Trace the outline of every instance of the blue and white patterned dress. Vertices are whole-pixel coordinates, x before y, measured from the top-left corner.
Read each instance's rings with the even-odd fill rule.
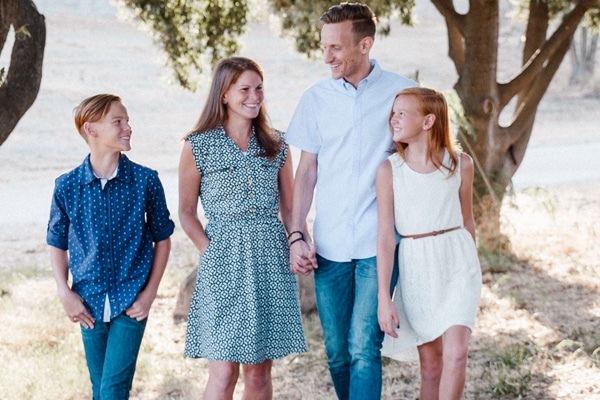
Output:
[[[201,175],[200,198],[207,220],[206,233],[210,240],[207,250],[200,257],[197,280],[189,313],[184,356],[251,364],[306,351],[299,301],[297,278],[290,270],[286,233],[278,216],[279,208],[278,172],[285,162],[288,147],[284,144],[273,160],[257,156],[261,151],[254,135],[250,138],[246,154],[227,136],[222,128],[189,135],[195,163]]]

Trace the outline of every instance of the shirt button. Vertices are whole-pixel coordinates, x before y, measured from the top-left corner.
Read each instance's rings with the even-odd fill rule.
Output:
[[[232,171],[233,173],[234,168],[232,165],[229,169],[231,173]]]
[[[253,182],[252,178],[251,177],[248,181],[248,185],[249,183],[251,185]]]
[[[249,168],[252,166],[248,163],[247,165],[246,163],[246,167]]]
[[[249,196],[249,198],[254,198],[254,194],[252,193],[250,193]]]
[[[251,212],[255,212],[256,210],[256,209],[253,205],[250,209]]]

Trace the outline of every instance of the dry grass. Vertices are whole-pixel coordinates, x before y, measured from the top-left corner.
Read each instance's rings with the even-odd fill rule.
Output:
[[[600,399],[600,332],[598,324],[600,313],[600,251],[598,247],[599,233],[595,223],[600,219],[600,184],[585,188],[574,187],[522,192],[508,200],[503,210],[504,232],[511,238],[513,254],[498,259],[482,254],[482,261],[494,271],[485,273],[480,312],[471,344],[465,399]],[[4,367],[0,379],[0,400],[17,399],[89,399],[89,385],[78,327],[68,322],[56,297],[53,280],[45,262],[45,245],[29,246],[25,258],[34,263],[2,272],[0,287],[0,362]],[[202,360],[189,360],[182,357],[185,325],[173,325],[172,314],[180,281],[195,264],[195,253],[179,230],[174,237],[172,258],[149,322],[140,357],[132,395],[132,399],[200,399],[207,376],[207,363]],[[304,320],[310,352],[276,361],[273,373],[275,399],[333,399],[334,395],[327,369],[318,318],[311,316]],[[416,399],[418,395],[418,364],[386,360],[384,368],[384,399]],[[242,386],[241,381],[235,395],[240,398]],[[20,254],[1,255],[18,259]],[[24,250],[15,244],[15,252]]]

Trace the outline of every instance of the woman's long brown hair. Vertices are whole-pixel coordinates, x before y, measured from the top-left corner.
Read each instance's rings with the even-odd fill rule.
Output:
[[[231,57],[219,61],[214,70],[211,86],[207,100],[202,111],[199,119],[195,126],[188,134],[207,131],[217,128],[222,125],[228,119],[227,107],[222,101],[225,94],[231,85],[235,83],[243,72],[249,70],[258,73],[264,83],[264,78],[262,70],[258,64],[250,59],[242,57]],[[273,159],[281,147],[282,142],[276,134],[270,124],[268,116],[264,104],[261,104],[258,116],[254,118],[252,124],[254,128],[257,141],[262,150],[259,156]]]

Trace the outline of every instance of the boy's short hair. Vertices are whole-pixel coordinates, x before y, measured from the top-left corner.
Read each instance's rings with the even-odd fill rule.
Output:
[[[370,7],[365,4],[343,2],[338,5],[332,6],[321,16],[320,21],[325,24],[336,23],[340,23],[346,21],[352,21],[352,29],[357,43],[365,37],[370,37],[375,39],[376,27],[376,17]]]
[[[74,110],[74,118],[76,127],[78,131],[83,138],[86,139],[85,133],[83,129],[84,122],[95,122],[101,120],[109,111],[111,103],[115,101],[122,103],[121,97],[110,94],[100,94],[84,99]]]

